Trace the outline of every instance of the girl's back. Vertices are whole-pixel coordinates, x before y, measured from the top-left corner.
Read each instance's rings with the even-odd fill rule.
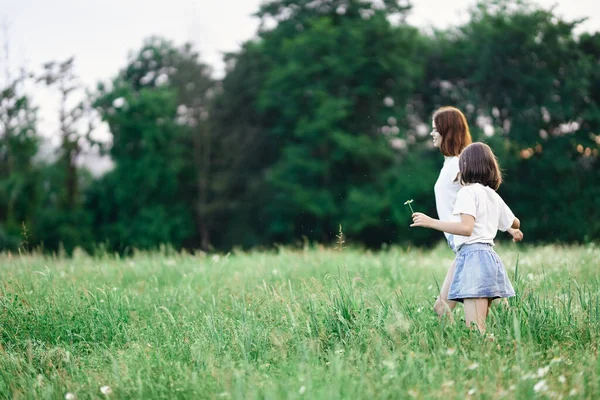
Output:
[[[465,185],[458,193],[453,213],[457,215],[466,214],[473,216],[475,220],[473,231],[470,236],[455,235],[454,243],[457,248],[465,244],[478,243],[483,243],[494,244],[494,239],[498,230],[505,231],[510,228],[513,223],[515,216],[502,199],[494,190],[489,187],[478,183]]]

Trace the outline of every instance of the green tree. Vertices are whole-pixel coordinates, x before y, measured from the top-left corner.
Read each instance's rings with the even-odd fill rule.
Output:
[[[268,78],[259,95],[259,104],[269,123],[268,134],[281,147],[276,162],[268,171],[267,179],[271,196],[267,210],[270,238],[286,242],[302,236],[321,241],[333,239],[340,221],[347,233],[365,241],[376,242],[395,240],[394,225],[390,220],[394,200],[384,191],[388,172],[396,166],[397,151],[390,145],[390,139],[406,138],[408,117],[406,106],[421,78],[423,65],[418,53],[424,41],[417,30],[404,24],[392,25],[387,18],[406,9],[393,2],[386,2],[382,8],[370,3],[351,1],[319,2],[314,8],[309,1],[293,6],[286,2],[272,2],[263,7],[258,16],[275,18],[280,24],[272,30],[262,33],[263,47],[272,63]]]
[[[0,250],[14,250],[25,240],[30,240],[23,236],[23,231],[35,232],[35,213],[39,205],[41,194],[41,178],[40,171],[35,159],[40,147],[40,139],[36,131],[37,109],[32,106],[30,98],[25,91],[25,86],[31,81],[31,75],[22,71],[17,78],[10,78],[0,90]]]
[[[47,165],[44,170],[45,193],[42,206],[37,212],[38,230],[38,239],[47,250],[57,250],[61,246],[70,254],[77,245],[89,250],[92,248],[91,216],[84,207],[83,193],[91,180],[91,175],[82,167],[78,165],[86,150],[96,143],[92,136],[95,128],[92,108],[89,101],[90,96],[86,93],[75,72],[75,65],[73,57],[61,62],[49,62],[44,65],[44,73],[37,79],[58,92],[59,102],[58,134],[60,143],[56,151],[56,160]]]
[[[590,35],[578,39],[573,30],[580,21],[568,22],[556,16],[554,12],[524,2],[517,5],[508,1],[484,1],[475,7],[467,24],[438,35],[427,75],[435,90],[426,94],[430,101],[439,104],[453,104],[465,109],[476,139],[489,141],[505,169],[506,183],[500,190],[522,220],[529,239],[579,241],[599,236],[599,224],[589,222],[597,219],[597,188],[589,183],[598,179],[598,143],[595,139],[598,127],[597,79],[598,55],[597,39]]]
[[[115,164],[115,169],[102,178],[91,191],[88,207],[96,211],[95,223],[100,227],[98,240],[109,242],[121,251],[128,247],[151,248],[163,244],[171,244],[177,247],[208,247],[210,240],[206,226],[211,162],[211,143],[206,130],[209,95],[213,84],[207,67],[199,62],[197,54],[188,46],[177,48],[167,41],[159,38],[150,38],[113,82],[111,90],[100,86],[100,95],[96,104],[114,136],[110,154]]]

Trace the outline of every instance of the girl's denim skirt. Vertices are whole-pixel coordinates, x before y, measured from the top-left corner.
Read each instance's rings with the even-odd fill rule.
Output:
[[[505,298],[515,296],[514,288],[510,282],[505,268],[500,258],[494,250],[492,245],[480,243],[462,245],[457,252],[455,270],[453,278],[449,289],[448,298],[450,300],[461,302],[465,299],[474,298]]]

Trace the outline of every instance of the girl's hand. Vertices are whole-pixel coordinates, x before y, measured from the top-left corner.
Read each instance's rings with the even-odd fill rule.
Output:
[[[513,242],[517,242],[522,241],[523,237],[523,234],[521,230],[520,229],[516,229],[510,228],[506,231],[513,237]]]
[[[420,227],[431,228],[434,220],[430,217],[424,214],[419,212],[416,212],[412,214],[413,222],[414,223],[409,226],[412,227]]]

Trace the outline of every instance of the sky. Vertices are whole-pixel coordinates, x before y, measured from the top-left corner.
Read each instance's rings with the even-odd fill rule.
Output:
[[[215,77],[222,77],[224,69],[222,58],[223,53],[237,50],[243,42],[255,36],[259,21],[251,15],[258,10],[261,0],[0,0],[0,43],[9,45],[8,65],[14,69],[22,67],[39,72],[43,63],[52,60],[63,60],[74,55],[76,70],[82,83],[92,89],[100,81],[109,81],[126,64],[129,53],[141,47],[144,39],[152,35],[164,36],[178,44],[190,42],[199,50],[203,61],[212,66]],[[445,28],[467,20],[467,8],[474,4],[474,0],[413,0],[413,8],[407,21],[415,26]],[[546,8],[555,7],[558,14],[567,19],[589,18],[578,31],[600,31],[600,0],[537,0],[536,2]],[[56,105],[57,95],[47,90],[37,89],[33,96],[40,109],[40,129],[47,137],[56,138]],[[3,56],[0,60],[0,70],[3,76],[7,59]]]

